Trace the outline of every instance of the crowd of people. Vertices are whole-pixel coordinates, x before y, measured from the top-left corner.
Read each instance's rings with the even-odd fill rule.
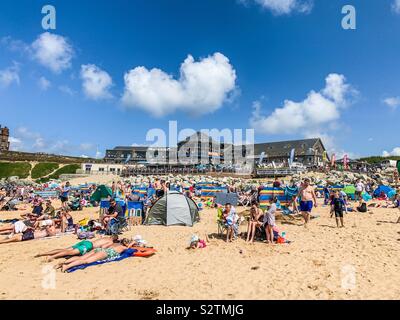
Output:
[[[303,219],[305,228],[309,224],[312,217],[312,210],[318,206],[317,198],[323,198],[323,205],[335,219],[337,227],[344,228],[345,213],[353,211],[364,213],[379,207],[400,209],[400,197],[397,193],[390,200],[386,194],[381,194],[370,201],[365,200],[366,194],[373,198],[374,185],[370,182],[363,182],[358,179],[354,185],[354,198],[350,198],[344,191],[336,190],[327,185],[321,190],[316,190],[308,178],[298,182],[293,180],[286,184],[277,178],[271,185],[275,188],[287,187],[293,192],[290,197],[289,208],[283,208],[276,196],[270,198],[267,206],[260,207],[260,197],[263,186],[256,187],[252,186],[246,190],[230,185],[225,186],[228,193],[245,194],[250,195],[251,202],[243,205],[250,205],[247,229],[244,239],[251,244],[257,239],[261,239],[268,243],[273,243],[285,238],[284,233],[279,233],[276,223],[276,215],[287,209],[291,215],[298,215]],[[141,196],[133,192],[133,186],[130,182],[116,181],[112,182],[108,208],[98,220],[91,220],[87,222],[88,229],[110,237],[90,240],[85,238],[80,242],[68,248],[58,249],[37,255],[48,256],[50,260],[66,257],[70,258],[58,266],[64,271],[81,264],[91,263],[95,261],[114,258],[133,244],[126,239],[118,240],[118,235],[122,233],[122,226],[126,225],[124,210],[120,204],[119,200],[142,201],[144,205],[144,222],[147,209],[151,207],[156,201],[172,190],[177,191],[196,201],[199,207],[205,205],[205,200],[200,198],[201,192],[194,183],[188,187],[178,183],[172,184],[165,180],[156,178],[145,186],[154,190],[154,194],[150,195],[146,193]],[[91,185],[85,192],[77,191],[72,188],[69,181],[62,185],[57,187],[61,206],[56,209],[51,199],[42,199],[32,187],[16,186],[0,189],[0,201],[4,201],[7,197],[18,200],[20,204],[24,204],[28,206],[25,211],[19,218],[8,221],[1,221],[0,234],[7,236],[0,240],[0,244],[27,241],[71,233],[79,234],[82,230],[82,225],[74,221],[71,205],[71,199],[79,199],[80,205],[99,205],[91,202],[90,197],[96,189],[96,185]],[[221,206],[208,199],[207,205],[219,209],[219,222],[226,233],[226,241],[231,242],[240,237],[240,225],[245,219],[237,211],[234,204],[227,203]],[[190,247],[205,247],[202,242],[197,240]],[[118,225],[116,231],[111,232],[114,225]],[[400,216],[396,222],[400,223]]]

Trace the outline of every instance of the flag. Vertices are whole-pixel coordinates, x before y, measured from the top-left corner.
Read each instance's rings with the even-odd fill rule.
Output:
[[[126,164],[130,161],[131,157],[131,154],[128,154],[127,159],[126,157],[125,164]]]
[[[331,167],[335,167],[335,159],[336,155],[334,153],[331,158]]]
[[[327,160],[327,151],[324,151],[322,157],[323,162],[327,162],[328,158]]]
[[[343,161],[344,169],[348,169],[348,163],[349,161],[348,156],[346,153],[343,158]]]
[[[291,167],[293,163],[295,155],[295,151],[294,147],[291,151],[290,155],[289,166]]]
[[[259,159],[259,164],[263,164],[262,163],[265,157],[265,152],[262,152]]]

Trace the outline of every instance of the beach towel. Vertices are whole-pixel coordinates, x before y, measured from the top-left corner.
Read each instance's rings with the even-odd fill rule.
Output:
[[[105,263],[112,262],[120,261],[130,257],[133,257],[135,252],[137,252],[137,250],[135,249],[127,249],[116,258],[110,261],[111,260],[104,260],[98,261],[88,264],[77,266],[72,268],[66,271],[69,273],[73,272],[77,270],[82,270],[88,267],[96,265],[100,265]]]

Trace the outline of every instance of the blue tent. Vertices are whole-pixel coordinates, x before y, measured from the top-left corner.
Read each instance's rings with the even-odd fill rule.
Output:
[[[380,196],[382,192],[388,196],[389,198],[393,193],[394,192],[395,194],[395,190],[388,186],[382,185],[381,185],[374,191],[373,195],[376,197],[378,197]]]

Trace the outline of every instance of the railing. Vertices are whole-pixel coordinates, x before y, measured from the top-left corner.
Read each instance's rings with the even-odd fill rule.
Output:
[[[283,176],[297,174],[306,172],[306,169],[304,168],[291,168],[293,169],[287,168],[279,168],[274,169],[257,169],[256,171],[256,175],[259,177],[264,176],[268,177],[273,176]]]

